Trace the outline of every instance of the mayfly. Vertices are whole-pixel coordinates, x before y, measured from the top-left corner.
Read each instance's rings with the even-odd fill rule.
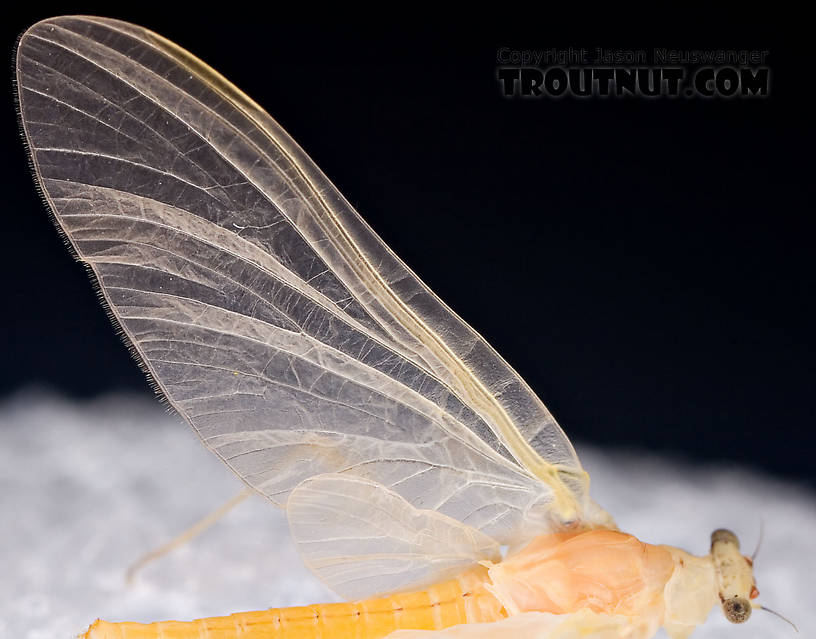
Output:
[[[285,510],[294,540],[307,567],[349,603],[265,610],[187,622],[93,623],[86,638],[362,638],[461,637],[562,638],[574,637],[647,639],[663,626],[673,639],[685,639],[717,603],[730,621],[741,624],[758,607],[751,559],[741,556],[736,535],[724,529],[712,533],[710,554],[698,558],[674,547],[649,545],[622,531],[588,495],[588,478],[565,434],[532,390],[481,337],[434,295],[370,228],[303,151],[263,109],[210,67],[164,37],[125,22],[93,17],[60,17],[36,23],[20,38],[16,60],[19,112],[36,180],[64,238],[95,278],[105,305],[158,390],[214,452],[252,489]]]

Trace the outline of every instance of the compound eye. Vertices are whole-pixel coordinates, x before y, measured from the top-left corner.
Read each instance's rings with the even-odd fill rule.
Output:
[[[752,611],[752,607],[749,601],[742,597],[734,597],[723,602],[723,608],[725,616],[731,623],[744,623],[750,616]]]

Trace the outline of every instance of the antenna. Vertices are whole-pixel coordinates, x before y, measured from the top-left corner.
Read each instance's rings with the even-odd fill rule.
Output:
[[[792,626],[797,633],[799,632],[798,627],[791,621],[779,613],[767,607],[763,606],[756,606],[761,610],[766,611],[778,617]]]
[[[760,549],[764,536],[764,520],[760,517],[760,527],[759,538],[757,542],[757,545],[755,550],[751,556],[752,565]]]

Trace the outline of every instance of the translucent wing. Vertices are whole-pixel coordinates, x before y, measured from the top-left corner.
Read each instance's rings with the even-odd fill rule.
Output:
[[[501,557],[499,544],[486,535],[436,511],[417,509],[396,493],[366,479],[347,475],[329,474],[306,480],[292,492],[286,507],[291,530],[301,556],[308,567],[336,592],[347,599],[361,599],[371,594],[420,589],[446,578],[452,578],[484,559],[498,561]]]
[[[567,438],[537,397],[485,341],[452,312],[388,249],[297,145],[260,107],[206,65],[162,37],[130,24],[100,18],[64,17],[39,22],[21,37],[16,60],[20,114],[38,182],[58,224],[78,256],[94,272],[103,298],[147,371],[170,402],[203,439],[245,482],[281,506],[297,484],[316,474],[350,472],[388,487],[417,508],[437,510],[510,545],[562,522],[589,516],[586,477]]]

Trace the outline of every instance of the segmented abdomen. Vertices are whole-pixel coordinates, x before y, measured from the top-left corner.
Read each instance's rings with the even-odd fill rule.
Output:
[[[399,594],[388,597],[349,603],[326,604],[255,611],[183,622],[171,621],[143,624],[129,622],[113,623],[97,620],[84,635],[84,639],[379,639],[398,629],[436,630],[458,624],[496,621],[506,615],[500,603],[483,587],[485,576],[481,570],[453,580],[435,585],[424,591]]]

